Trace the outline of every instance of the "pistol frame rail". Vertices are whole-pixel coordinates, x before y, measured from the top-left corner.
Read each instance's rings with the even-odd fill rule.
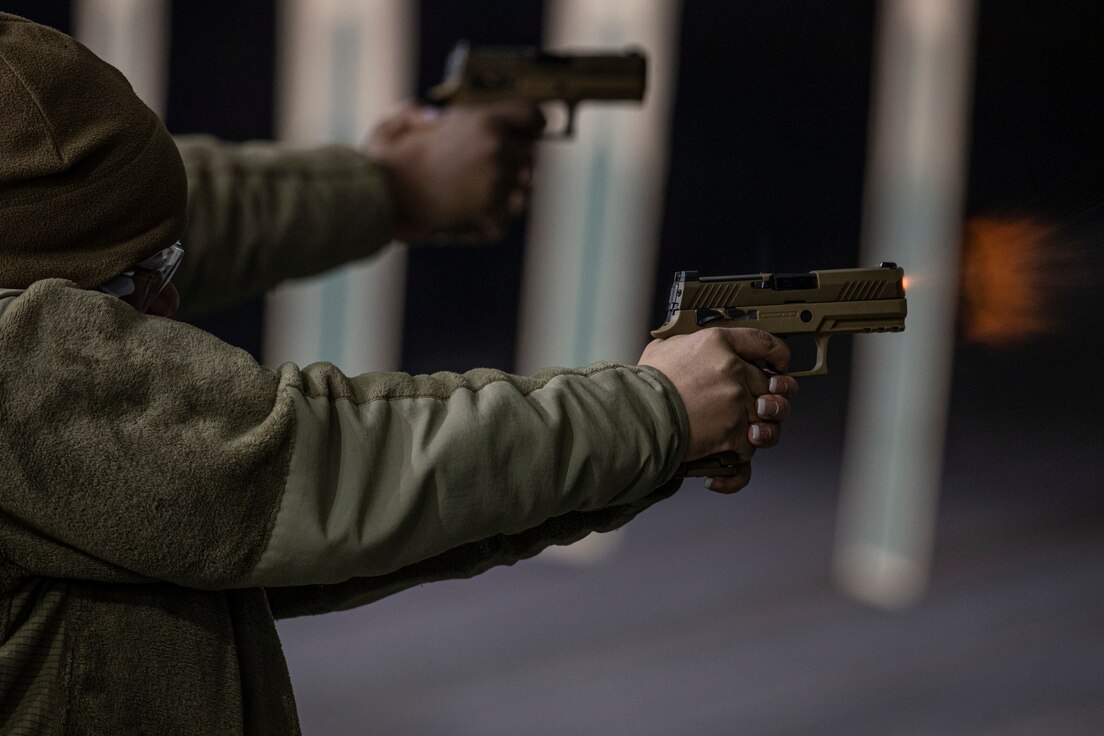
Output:
[[[833,335],[843,333],[903,331],[907,310],[903,284],[903,270],[892,263],[884,263],[877,268],[836,269],[787,274],[765,273],[738,276],[702,277],[692,271],[677,272],[672,286],[667,319],[662,326],[650,333],[657,338],[690,333],[712,326],[757,328],[779,336],[810,334],[816,339],[817,356],[815,365],[810,369],[790,372],[795,377],[827,373],[827,342]]]
[[[460,104],[482,104],[511,99],[538,104],[561,100],[567,108],[566,128],[559,133],[545,135],[550,138],[568,138],[573,136],[576,106],[584,100],[606,100],[643,101],[646,84],[646,58],[640,50],[631,47],[622,52],[550,53],[534,47],[475,47],[460,41],[452,51],[446,64],[444,81],[428,90],[427,96],[431,101]]]

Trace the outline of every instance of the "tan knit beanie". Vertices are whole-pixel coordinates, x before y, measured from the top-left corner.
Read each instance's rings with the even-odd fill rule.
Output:
[[[16,16],[0,12],[0,288],[23,288],[37,280],[53,277],[67,278],[86,288],[95,287],[178,240],[186,227],[186,173],[174,142],[155,114],[136,96],[124,76],[67,35]]]

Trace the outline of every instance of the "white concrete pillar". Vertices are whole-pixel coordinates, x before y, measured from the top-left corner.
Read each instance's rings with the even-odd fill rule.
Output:
[[[314,144],[328,142],[361,143],[376,121],[414,91],[414,61],[417,43],[416,3],[400,0],[281,0],[279,23],[278,96],[277,137],[291,144]],[[400,361],[406,256],[402,248],[393,246],[370,261],[353,265],[323,276],[283,286],[267,297],[264,361],[269,366],[292,360],[300,365],[320,360],[332,362],[348,373],[397,369]]]
[[[635,45],[647,55],[647,85],[644,103],[581,103],[577,112],[575,139],[542,143],[536,175],[524,273],[518,359],[519,370],[525,374],[552,365],[580,366],[599,360],[634,363],[648,340],[654,306],[652,296],[662,220],[672,107],[676,82],[680,4],[677,0],[551,0],[547,3],[544,46],[551,50],[618,50]],[[542,557],[583,564],[606,557],[615,550],[622,533],[590,536],[575,545],[548,549]]]
[[[834,569],[841,586],[860,599],[889,609],[909,604],[924,593],[929,575],[942,467],[959,276],[959,248],[966,168],[976,6],[974,0],[883,0],[876,52],[871,148],[866,181],[863,266],[890,259],[905,267],[909,313],[904,334],[856,337]]]
[[[536,176],[524,275],[518,361],[520,371],[528,372],[551,365],[582,365],[601,359],[634,363],[648,338],[657,251],[662,220],[670,122],[676,76],[679,6],[677,0],[551,0],[548,4],[544,45],[550,49],[620,49],[630,45],[640,47],[648,56],[648,79],[644,103],[584,103],[579,107],[575,139],[542,143]]]

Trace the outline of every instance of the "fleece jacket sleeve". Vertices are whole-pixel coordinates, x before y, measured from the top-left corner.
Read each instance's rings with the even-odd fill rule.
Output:
[[[385,174],[351,146],[331,145],[310,149],[294,149],[269,142],[225,143],[209,136],[190,135],[176,138],[188,177],[188,227],[182,242],[187,254],[174,280],[182,296],[181,318],[193,318],[262,294],[286,280],[318,274],[343,264],[372,255],[392,239],[393,210]]]
[[[0,300],[0,376],[0,461],[10,472],[0,491],[0,558],[27,574],[114,581],[162,580],[198,588],[266,587],[282,616],[355,605],[418,582],[471,574],[533,554],[546,544],[575,540],[592,530],[613,528],[673,489],[656,490],[671,478],[685,449],[685,413],[666,379],[652,369],[600,364],[577,370],[552,370],[524,378],[488,370],[420,376],[377,372],[349,378],[329,364],[268,370],[246,354],[189,325],[141,315],[109,296],[56,280],[37,283],[18,297]]]

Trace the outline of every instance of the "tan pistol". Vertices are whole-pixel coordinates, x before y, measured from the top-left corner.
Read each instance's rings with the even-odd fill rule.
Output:
[[[566,107],[567,116],[565,128],[561,132],[545,134],[549,138],[571,138],[574,132],[576,107],[583,101],[643,101],[646,84],[646,58],[640,50],[631,48],[618,52],[553,53],[533,47],[514,47],[474,46],[462,41],[455,46],[447,60],[444,81],[428,90],[427,97],[433,102],[453,104],[482,104],[511,100],[526,102],[538,105],[549,102],[562,102]]]
[[[692,271],[677,271],[671,290],[667,318],[663,325],[650,333],[656,339],[691,333],[710,327],[743,327],[756,328],[781,337],[808,335],[814,339],[817,352],[815,363],[811,368],[789,372],[794,377],[827,374],[827,343],[833,335],[844,333],[899,332],[905,329],[906,305],[903,270],[894,263],[884,262],[879,267],[811,271],[806,273],[763,273],[735,276],[703,277]],[[734,453],[724,453],[682,465],[678,474],[693,477],[728,475],[737,473],[738,461]]]

